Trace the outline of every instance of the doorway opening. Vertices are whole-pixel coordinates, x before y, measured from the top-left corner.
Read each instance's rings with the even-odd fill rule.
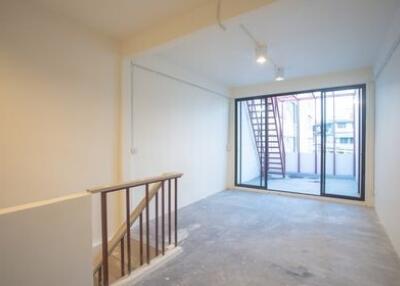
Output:
[[[365,126],[365,85],[334,88],[236,99],[235,150],[235,184],[239,186],[288,192],[353,199],[364,200],[364,172]]]

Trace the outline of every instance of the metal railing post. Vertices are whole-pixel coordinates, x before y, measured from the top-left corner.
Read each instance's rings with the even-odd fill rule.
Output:
[[[103,284],[104,286],[108,286],[109,285],[108,264],[108,240],[107,219],[107,193],[103,192],[105,193],[101,193],[101,211],[102,233],[102,256]]]

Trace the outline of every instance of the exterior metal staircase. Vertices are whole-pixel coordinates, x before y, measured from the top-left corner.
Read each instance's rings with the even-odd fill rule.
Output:
[[[261,179],[268,175],[279,175],[284,178],[286,173],[285,166],[285,152],[281,121],[279,109],[276,97],[269,97],[266,99],[256,99],[247,101],[248,112],[251,124],[260,164],[260,175]]]

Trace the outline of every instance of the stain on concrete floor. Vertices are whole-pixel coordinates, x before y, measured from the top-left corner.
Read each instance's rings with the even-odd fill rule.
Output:
[[[184,251],[178,257],[162,266],[155,272],[146,277],[135,285],[146,286],[200,286],[207,285],[218,286],[222,285],[237,286],[241,285],[306,286],[400,286],[400,261],[389,241],[372,209],[350,205],[277,195],[235,191],[224,191],[182,209],[179,214],[179,228],[188,230],[181,244]]]

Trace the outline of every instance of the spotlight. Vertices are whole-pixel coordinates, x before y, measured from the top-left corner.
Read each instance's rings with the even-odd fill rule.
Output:
[[[267,60],[267,46],[264,44],[260,44],[256,46],[255,50],[256,58],[256,62],[260,64],[264,64]]]
[[[278,81],[283,81],[285,79],[284,76],[284,69],[281,67],[276,67],[275,70],[275,80]]]

